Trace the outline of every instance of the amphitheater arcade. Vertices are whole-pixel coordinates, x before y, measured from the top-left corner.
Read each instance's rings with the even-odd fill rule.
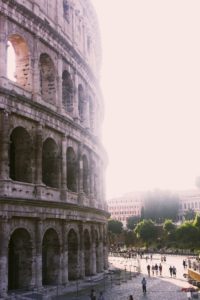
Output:
[[[101,58],[101,50],[98,26],[95,12],[89,0],[15,0],[0,0],[0,199],[0,298],[5,299],[11,291],[39,289],[50,286],[67,286],[70,281],[85,278],[104,271],[108,267],[107,256],[107,205],[105,201],[104,174],[106,166],[106,156],[100,140],[103,115],[103,103],[98,81]],[[14,67],[14,75],[9,74]]]

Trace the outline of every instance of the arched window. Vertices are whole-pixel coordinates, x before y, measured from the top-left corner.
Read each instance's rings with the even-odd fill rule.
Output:
[[[55,69],[54,64],[52,60],[48,54],[44,53],[40,55],[40,63],[39,67],[40,71],[40,87],[42,98],[45,101],[52,104],[55,104],[56,91],[55,74]]]
[[[70,280],[74,280],[79,278],[78,258],[78,238],[76,232],[72,229],[71,229],[68,234],[68,279]]]
[[[44,184],[51,187],[58,188],[59,186],[59,165],[58,152],[58,148],[54,140],[50,138],[49,138],[44,142],[43,146],[42,155],[42,180]]]
[[[67,150],[67,188],[72,191],[75,192],[77,192],[77,168],[76,157],[74,151],[70,146]]]
[[[73,111],[73,83],[71,79],[70,74],[65,70],[62,75],[62,99],[63,105],[66,111],[70,113],[74,112]]]
[[[30,58],[30,54],[27,43],[26,42],[22,37],[16,34],[14,34],[9,37],[7,45],[7,75],[10,80],[14,81],[20,86],[25,89],[30,90],[31,90],[31,73]]]
[[[33,258],[32,253],[33,246],[31,242],[31,238],[29,234],[26,229],[20,228],[15,230],[10,239],[8,249],[8,290],[24,289],[28,289],[31,285],[32,273],[32,262]]]
[[[32,169],[33,155],[33,151],[31,139],[28,133],[25,129],[21,127],[16,127],[12,132],[10,138],[10,149],[9,153],[10,171],[10,178],[17,181],[27,182],[31,183],[32,181]]]
[[[59,260],[60,262],[60,248],[58,236],[57,232],[53,229],[48,229],[45,234],[43,239],[42,248],[42,284],[45,285],[53,285],[58,284],[60,265]]]

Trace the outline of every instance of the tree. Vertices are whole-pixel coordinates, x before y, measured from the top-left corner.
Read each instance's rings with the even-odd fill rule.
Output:
[[[125,243],[127,247],[130,246],[131,246],[136,243],[136,235],[133,230],[128,230],[124,232],[125,239]]]
[[[151,220],[144,220],[140,222],[139,222],[136,227],[134,231],[136,233],[137,237],[141,239],[144,242],[148,244],[154,240],[157,236],[157,230],[155,225],[153,221]]]
[[[194,220],[195,218],[196,213],[195,213],[193,209],[189,209],[189,210],[185,212],[184,216],[185,220]]]
[[[198,227],[199,232],[200,230],[200,215],[198,214],[197,213],[193,222],[193,224],[197,229]]]
[[[150,192],[145,196],[144,205],[144,215],[145,219],[152,219],[152,220],[157,222],[158,223],[162,223],[165,219],[169,219],[176,220],[178,215],[179,204],[179,200],[178,196],[168,191],[154,190],[156,191]]]
[[[165,232],[169,235],[173,233],[174,233],[175,229],[176,231],[176,226],[177,225],[173,224],[172,220],[166,219],[163,225],[163,228]]]
[[[140,216],[132,216],[128,218],[127,221],[127,228],[131,230],[133,230],[136,226],[137,224],[140,220]]]
[[[115,234],[119,234],[121,233],[123,229],[123,225],[122,222],[121,222],[117,220],[110,219],[108,222],[108,231],[109,231]]]
[[[180,225],[177,229],[176,235],[179,242],[183,244],[181,245],[184,246],[185,248],[192,247],[193,249],[194,245],[197,245],[198,239],[198,229],[192,224],[194,223],[190,221],[186,221],[181,225]]]

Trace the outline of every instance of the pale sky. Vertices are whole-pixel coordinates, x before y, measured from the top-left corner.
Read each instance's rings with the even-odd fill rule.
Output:
[[[107,152],[109,159],[106,175],[106,181],[107,199],[130,191],[152,189],[156,188],[182,190],[195,188],[195,178],[200,175],[200,19],[199,15],[200,9],[200,0],[122,0],[92,0],[97,12],[100,26],[103,52],[103,58],[101,74],[101,84],[105,106],[105,115],[103,127],[103,143]]]

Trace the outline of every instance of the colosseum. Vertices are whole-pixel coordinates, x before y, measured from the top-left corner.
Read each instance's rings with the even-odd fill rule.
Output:
[[[103,116],[103,105],[101,92],[99,86],[99,78],[101,59],[101,49],[97,19],[93,6],[89,0],[0,0],[0,172],[0,298],[5,299],[14,291],[49,290],[56,285],[60,290],[69,286],[71,281],[82,280],[102,272],[108,267],[107,233],[107,221],[108,215],[105,194],[104,176],[106,165],[106,155],[101,143],[101,127]]]

